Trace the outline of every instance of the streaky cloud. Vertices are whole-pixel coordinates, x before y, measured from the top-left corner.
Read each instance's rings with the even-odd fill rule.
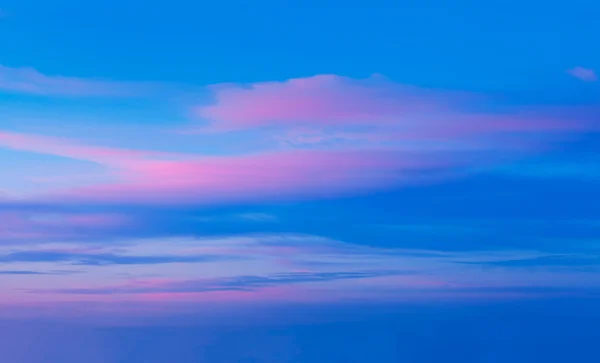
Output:
[[[135,255],[123,255],[108,253],[93,253],[56,251],[46,250],[41,250],[37,251],[21,251],[9,253],[0,257],[0,264],[13,263],[19,262],[38,263],[46,262],[63,263],[74,265],[93,266],[116,265],[150,265],[174,263],[195,263],[220,261],[232,259],[230,256],[208,255],[198,255],[194,256],[190,255],[185,256],[169,255],[163,256],[149,255],[145,256]]]
[[[5,66],[0,64],[0,91],[33,95],[42,96],[83,97],[135,97],[148,94],[154,86],[133,83],[94,79],[87,79],[54,75],[50,76],[42,73],[33,68],[26,67],[16,68]]]
[[[352,279],[366,279],[376,277],[413,274],[413,271],[391,270],[375,270],[371,271],[333,272],[294,272],[260,276],[250,275],[220,278],[179,281],[160,281],[156,282],[150,281],[142,281],[132,285],[90,289],[66,289],[55,291],[37,291],[67,294],[99,295],[114,294],[138,294],[161,293],[197,293],[217,291],[238,291],[243,290],[247,291],[257,289],[284,285],[332,281]]]
[[[75,271],[70,271],[66,270],[62,271],[61,270],[51,271],[44,271],[24,270],[0,270],[0,275],[69,275],[74,274],[79,272]]]

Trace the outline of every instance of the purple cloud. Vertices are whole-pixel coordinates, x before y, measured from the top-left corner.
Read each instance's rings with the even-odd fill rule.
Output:
[[[27,243],[54,240],[68,240],[89,238],[93,236],[100,237],[110,232],[114,233],[131,226],[134,220],[127,216],[116,213],[50,213],[31,211],[0,211],[0,243]]]
[[[593,69],[584,68],[584,67],[577,66],[573,68],[572,68],[567,71],[570,75],[583,81],[590,82],[598,81],[596,80],[598,79],[597,75]]]
[[[213,87],[216,103],[197,107],[195,111],[200,118],[210,123],[204,132],[243,130],[269,127],[304,130],[302,137],[310,143],[318,143],[323,138],[367,138],[373,141],[428,141],[463,140],[470,136],[490,135],[497,137],[505,133],[522,133],[572,130],[581,125],[552,117],[548,114],[525,111],[503,113],[493,112],[493,100],[483,96],[464,92],[432,90],[394,83],[379,75],[364,79],[355,79],[333,75],[321,75],[307,78],[293,79],[281,82],[266,82],[247,85],[227,84]]]

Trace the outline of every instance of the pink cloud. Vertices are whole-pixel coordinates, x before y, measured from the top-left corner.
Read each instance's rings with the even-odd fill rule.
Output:
[[[120,179],[114,183],[87,187],[56,194],[55,198],[68,198],[77,200],[98,201],[162,202],[166,203],[211,202],[234,200],[252,200],[258,198],[274,198],[296,196],[326,196],[393,185],[404,178],[401,172],[406,173],[451,166],[450,161],[424,156],[403,158],[387,152],[317,151],[292,151],[240,156],[205,157],[194,160],[174,160],[164,161],[141,159],[129,161],[115,173]]]
[[[156,292],[149,291],[145,293],[129,293],[125,290],[121,293],[112,295],[108,294],[68,294],[58,293],[30,294],[26,296],[13,297],[9,295],[2,297],[3,309],[26,305],[51,307],[57,310],[71,302],[86,302],[85,306],[77,307],[88,313],[92,310],[99,309],[103,312],[138,314],[142,312],[156,314],[162,312],[172,312],[174,308],[188,308],[192,306],[173,306],[168,303],[191,303],[196,307],[200,304],[217,302],[222,307],[225,302],[227,306],[257,302],[311,302],[342,301],[349,296],[353,296],[352,292],[338,291],[329,291],[325,295],[322,291],[300,286],[286,286],[264,287],[251,290],[241,290],[194,292],[160,292],[160,285],[155,285]],[[81,287],[83,289],[90,289],[89,284]],[[116,288],[127,288],[122,285]],[[37,315],[40,311],[31,312]],[[128,288],[136,288],[132,284]],[[99,290],[107,287],[98,287]],[[69,311],[70,314],[78,311]],[[163,305],[158,303],[167,303],[167,305]],[[146,286],[151,290],[152,286]]]
[[[584,81],[590,82],[597,81],[598,78],[594,70],[578,66],[566,71],[572,76]]]
[[[542,112],[530,110],[484,112],[491,102],[483,97],[465,93],[432,91],[397,84],[378,76],[358,80],[331,75],[324,75],[307,78],[254,84],[249,86],[225,85],[214,87],[216,104],[197,108],[198,114],[212,123],[206,130],[220,131],[278,127],[283,129],[279,136],[268,131],[267,136],[287,144],[284,149],[240,155],[215,156],[120,149],[85,145],[71,140],[0,131],[0,146],[17,150],[35,152],[88,161],[105,166],[110,175],[110,182],[87,182],[85,187],[58,190],[40,197],[46,200],[76,202],[189,203],[235,201],[270,198],[323,197],[363,192],[436,178],[439,172],[452,176],[456,171],[495,163],[537,151],[551,143],[587,130],[592,127],[586,118],[558,112]]]
[[[416,112],[446,109],[451,97],[456,102],[465,96],[459,92],[444,95],[413,87],[397,85],[377,75],[366,79],[359,80],[333,75],[319,75],[314,77],[293,79],[282,82],[272,82],[256,83],[249,86],[227,84],[213,87],[216,104],[197,108],[197,115],[214,123],[213,127],[218,130],[242,129],[263,126],[274,126],[288,124],[307,125],[352,125],[389,123]]]
[[[93,79],[84,79],[71,77],[57,76],[50,76],[43,74],[32,68],[13,68],[0,65],[0,89],[5,91],[38,95],[73,96],[98,97],[120,97],[133,96],[146,93],[145,87],[131,83],[123,82],[117,82]]]
[[[407,173],[447,167],[464,162],[421,153],[401,154],[392,151],[362,150],[294,150],[230,156],[204,156],[184,154],[172,154],[90,146],[64,139],[51,138],[34,135],[0,132],[0,146],[23,151],[29,151],[88,161],[104,165],[114,177],[115,182],[55,192],[51,197],[62,200],[95,201],[172,202],[176,203],[187,202],[235,200],[270,197],[309,196],[325,196],[394,185],[400,180],[407,180]]]
[[[245,155],[221,156],[204,156],[189,154],[172,154],[99,147],[84,145],[65,139],[56,139],[31,135],[0,132],[0,146],[90,161],[105,166],[110,173],[112,181],[52,192],[38,197],[44,200],[66,202],[118,203],[122,202],[145,203],[185,203],[243,201],[268,198],[329,197],[397,186],[401,184],[418,182],[435,178],[437,172],[475,166],[497,161],[498,157],[477,158],[468,153],[455,153],[443,150],[429,150],[418,145],[409,150],[352,148],[329,150],[298,150],[276,151]],[[519,148],[512,142],[497,143],[500,150]],[[437,135],[443,144],[455,141],[447,135]],[[404,145],[410,145],[411,140],[408,135]]]
[[[229,84],[214,87],[215,103],[199,107],[195,110],[197,115],[211,124],[204,128],[204,132],[240,130],[264,127],[275,127],[291,129],[292,140],[300,143],[317,144],[327,140],[338,138],[354,141],[366,138],[372,141],[382,137],[397,140],[409,139],[420,140],[463,137],[473,135],[515,132],[570,130],[577,127],[577,123],[554,118],[547,114],[527,112],[500,113],[480,111],[490,105],[491,100],[481,96],[453,91],[434,91],[394,83],[378,75],[365,79],[354,79],[332,75],[322,75],[312,77],[276,82],[255,83],[248,86]],[[305,130],[298,135],[298,129]]]

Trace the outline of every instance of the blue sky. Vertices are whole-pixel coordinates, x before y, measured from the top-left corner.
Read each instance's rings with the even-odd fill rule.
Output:
[[[0,299],[0,337],[4,340],[28,327],[41,326],[49,337],[56,329],[66,332],[39,350],[66,353],[74,363],[82,358],[67,342],[79,329],[89,332],[92,341],[109,341],[110,351],[90,346],[99,362],[120,362],[125,352],[154,359],[174,349],[209,362],[316,362],[328,352],[331,362],[379,355],[382,362],[405,360],[428,362],[441,359],[425,351],[439,345],[450,347],[445,357],[457,362],[556,362],[576,357],[565,348],[535,352],[529,346],[579,341],[577,360],[593,359],[586,340],[595,336],[585,318],[597,319],[597,296],[600,286],[600,188],[600,116],[600,51],[594,46],[600,26],[595,18],[599,5],[589,0],[568,2],[384,1],[223,2],[155,1],[105,2],[4,0],[0,7]],[[262,328],[253,349],[240,343],[253,328],[250,317],[267,326],[280,320],[279,328]],[[3,348],[15,363],[42,361],[19,346]],[[171,330],[179,337],[161,349],[141,346]],[[324,336],[331,334],[358,338],[365,344],[356,351]],[[517,319],[499,320],[498,315],[524,317],[529,337],[522,334]],[[231,333],[227,314],[236,314],[244,323]],[[215,342],[207,348],[192,344],[198,335]],[[510,351],[506,338],[518,334],[520,347]],[[544,319],[527,318],[529,310],[542,311]],[[209,326],[201,321],[207,312],[215,317]],[[378,336],[371,341],[360,332],[367,330]],[[394,323],[381,328],[384,315]],[[414,342],[396,349],[398,340]],[[51,350],[67,344],[69,352]],[[144,324],[134,335],[128,328]],[[314,316],[304,322],[292,316]]]

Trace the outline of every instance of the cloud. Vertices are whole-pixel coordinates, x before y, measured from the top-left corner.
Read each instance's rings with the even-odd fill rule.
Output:
[[[584,68],[584,67],[577,66],[575,67],[570,69],[566,72],[568,73],[574,77],[587,82],[592,82],[597,81],[598,78],[597,75],[593,69]]]
[[[579,267],[600,267],[600,255],[588,254],[584,255],[552,255],[533,258],[516,259],[496,261],[491,261],[483,262],[482,264],[505,267],[564,267],[568,268]]]
[[[117,82],[101,80],[59,76],[51,76],[43,74],[32,68],[15,68],[4,66],[0,64],[0,91],[37,95],[48,96],[87,97],[129,97],[141,95],[147,93],[150,87],[126,82]]]
[[[70,228],[104,228],[119,227],[127,224],[131,221],[128,217],[121,214],[111,213],[79,213],[75,214],[39,214],[32,216],[32,220],[39,225],[50,226],[62,226],[66,225]]]
[[[423,151],[346,149],[340,150],[292,150],[267,152],[245,155],[221,156],[204,156],[189,154],[166,155],[159,158],[159,153],[82,146],[67,139],[58,144],[47,140],[40,142],[37,135],[18,135],[2,133],[0,137],[0,145],[21,150],[27,150],[94,162],[103,165],[113,181],[62,190],[58,189],[36,197],[38,201],[69,203],[179,204],[266,200],[276,198],[313,198],[352,194],[433,180],[439,177],[463,172],[470,168],[500,161],[507,157],[500,153],[477,153],[428,150]]]
[[[175,203],[229,201],[285,196],[320,195],[329,195],[392,185],[411,174],[452,165],[454,160],[442,160],[439,156],[411,154],[403,157],[397,153],[383,150],[294,150],[230,156],[203,156],[191,154],[158,153],[151,151],[138,151],[82,145],[67,139],[58,139],[32,135],[1,132],[0,137],[0,146],[22,151],[30,151],[98,163],[106,167],[116,179],[114,183],[86,187],[54,193],[53,200],[93,202]]]
[[[31,275],[26,278],[15,278],[17,291],[8,291],[8,295],[24,300],[45,301],[106,301],[105,295],[130,295],[127,299],[159,299],[163,301],[200,301],[204,299],[273,301],[281,298],[298,301],[306,298],[312,301],[350,297],[382,299],[391,296],[401,297],[405,292],[414,295],[420,291],[450,294],[468,290],[474,294],[486,292],[488,288],[508,289],[530,286],[555,287],[570,287],[575,277],[580,278],[576,287],[596,286],[595,279],[577,274],[582,272],[564,269],[551,276],[537,267],[525,272],[520,268],[509,266],[499,269],[485,268],[508,261],[535,259],[553,255],[532,251],[474,251],[452,252],[369,247],[316,236],[292,234],[254,234],[208,238],[185,238],[128,240],[94,244],[60,243],[43,243],[27,247],[0,246],[0,267],[8,266],[6,275]],[[71,276],[64,276],[57,280],[44,279],[41,274],[55,274],[68,268],[80,269]],[[77,272],[85,272],[84,279]]]
[[[174,160],[160,161],[138,160],[119,170],[120,179],[113,184],[101,185],[67,191],[64,195],[68,198],[85,201],[127,201],[141,203],[190,203],[262,200],[281,197],[316,196],[328,196],[395,185],[411,173],[418,173],[444,165],[444,160],[434,160],[426,155],[410,159],[389,152],[317,151],[293,151],[237,156],[199,157],[194,160],[180,161]],[[55,198],[63,198],[59,192]]]
[[[43,271],[21,270],[0,270],[0,275],[69,275],[75,273],[77,273],[77,271]]]
[[[37,241],[87,239],[91,237],[104,238],[108,234],[121,232],[132,227],[134,220],[128,216],[118,213],[99,213],[79,211],[63,212],[47,212],[41,209],[12,210],[0,211],[0,243],[17,243]]]
[[[119,165],[122,160],[130,160],[147,156],[161,155],[158,153],[153,153],[113,148],[91,146],[82,144],[67,138],[51,137],[10,132],[5,132],[0,130],[0,147],[8,148],[12,150],[32,152],[51,155],[80,160],[84,160],[107,165]]]
[[[543,111],[516,107],[504,109],[488,98],[459,92],[435,91],[397,84],[378,76],[362,79],[324,75],[281,82],[258,83],[246,86],[232,84],[213,87],[216,103],[199,107],[197,113],[211,122],[208,131],[254,130],[259,137],[273,138],[286,146],[278,148],[267,148],[244,154],[200,154],[135,150],[87,145],[71,139],[46,137],[41,135],[0,131],[0,146],[18,151],[34,152],[95,163],[103,167],[106,178],[97,178],[98,182],[88,180],[83,186],[58,188],[36,195],[26,195],[29,201],[72,204],[197,204],[316,198],[358,194],[463,175],[474,170],[523,157],[592,128],[589,116],[562,110]]]
[[[367,138],[371,140],[404,141],[420,141],[431,140],[444,141],[476,135],[545,131],[574,129],[576,123],[558,120],[547,114],[537,114],[533,112],[497,112],[498,108],[490,98],[463,92],[430,90],[395,83],[377,75],[364,79],[355,79],[333,75],[319,75],[314,77],[294,79],[281,82],[266,82],[247,85],[227,84],[213,87],[216,103],[197,107],[196,114],[202,119],[209,122],[204,131],[228,131],[272,127],[278,128],[305,129],[304,135],[291,133],[292,142],[320,143],[324,140]]]
[[[167,255],[163,256],[153,255],[144,256],[132,255],[122,255],[109,253],[75,252],[34,250],[32,251],[21,251],[0,255],[0,264],[5,263],[15,263],[19,262],[36,263],[46,262],[65,263],[75,265],[97,266],[110,265],[149,265],[173,263],[195,263],[219,261],[232,258],[229,256],[205,255],[187,256]]]
[[[269,82],[252,84],[248,86],[229,84],[213,87],[217,103],[213,105],[198,107],[197,112],[200,117],[214,122],[216,128],[228,129],[248,128],[289,123],[321,125],[345,125],[369,123],[391,122],[400,115],[404,115],[417,111],[424,111],[432,107],[440,108],[434,94],[414,88],[397,86],[376,77],[363,80],[358,80],[332,75],[320,75],[308,78],[292,79],[282,82]],[[397,98],[402,95],[406,96],[403,101]]]
[[[241,219],[244,220],[255,222],[275,222],[277,221],[277,217],[269,214],[263,213],[244,213],[236,215],[236,217]]]
[[[263,288],[294,284],[325,282],[352,279],[365,279],[377,277],[413,274],[409,271],[393,270],[372,270],[374,271],[342,272],[326,272],[310,273],[306,272],[290,273],[282,273],[263,276],[255,276],[251,275],[223,278],[205,279],[182,281],[170,281],[148,282],[142,281],[132,285],[87,289],[66,289],[55,291],[64,294],[88,294],[92,295],[117,294],[139,294],[162,293],[196,293],[218,291],[248,291]]]

